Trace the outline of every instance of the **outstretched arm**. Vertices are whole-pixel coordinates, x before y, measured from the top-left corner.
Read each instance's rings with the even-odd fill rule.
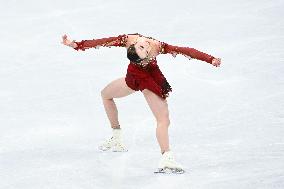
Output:
[[[220,65],[222,59],[216,58],[210,55],[197,50],[193,48],[186,47],[182,47],[170,45],[166,43],[162,42],[161,41],[161,45],[160,54],[165,54],[169,53],[173,55],[174,57],[178,54],[181,54],[189,58],[197,59],[212,64],[217,67],[218,66]]]
[[[111,37],[98,39],[88,40],[83,40],[79,42],[77,42],[75,41],[76,46],[74,49],[78,51],[79,50],[85,51],[85,49],[92,48],[97,48],[101,46],[106,47],[116,46],[117,47],[125,47],[126,45],[127,39],[127,35],[123,34],[116,37]]]
[[[82,40],[77,42],[74,40],[70,41],[72,40],[67,39],[67,35],[62,36],[63,40],[63,44],[71,47],[78,51],[79,50],[85,51],[85,49],[92,48],[99,48],[100,46],[109,47],[113,46],[122,47],[126,47],[127,40],[128,36],[124,34],[116,37],[111,37],[98,39],[86,40]]]

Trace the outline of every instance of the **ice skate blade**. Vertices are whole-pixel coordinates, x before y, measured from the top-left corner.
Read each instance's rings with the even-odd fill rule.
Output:
[[[97,148],[101,151],[105,151],[103,152],[108,151],[112,148],[106,148],[101,147]]]
[[[98,149],[101,151],[110,151],[112,148],[113,150],[113,148],[109,146],[110,147],[102,146],[98,146]]]
[[[185,173],[185,170],[177,168],[171,168],[165,167],[167,168],[158,168],[158,170],[153,173],[171,174],[181,174]]]

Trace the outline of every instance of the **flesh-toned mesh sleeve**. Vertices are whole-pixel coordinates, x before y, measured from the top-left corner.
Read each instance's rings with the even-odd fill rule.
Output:
[[[182,47],[170,45],[166,43],[162,42],[161,43],[160,54],[166,54],[168,53],[172,54],[173,57],[176,57],[177,54],[181,54],[190,59],[193,58],[193,59],[197,59],[203,61],[204,61],[211,64],[214,57],[210,55],[197,50],[193,48],[186,47]]]
[[[118,47],[125,47],[126,45],[127,40],[128,36],[125,34],[115,37],[111,37],[98,39],[87,40],[83,40],[79,42],[74,41],[77,45],[76,49],[75,47],[74,49],[78,51],[79,50],[85,51],[85,49],[92,48],[98,48],[102,46],[105,47],[109,47],[113,46]]]

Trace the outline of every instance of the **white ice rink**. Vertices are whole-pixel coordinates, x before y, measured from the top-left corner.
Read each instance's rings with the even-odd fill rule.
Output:
[[[181,1],[145,0],[96,0],[74,1],[0,0],[0,173],[0,189],[154,189],[158,188],[169,189],[284,189],[284,0],[238,0],[234,1],[186,0]],[[189,60],[179,54],[175,59],[170,55],[158,55],[158,64],[173,89],[168,99],[171,123],[169,130],[170,138],[170,146],[175,155],[176,160],[182,164],[187,172],[182,175],[157,175],[153,173],[161,156],[159,147],[155,136],[156,122],[140,90],[127,97],[115,99],[118,108],[120,123],[124,133],[124,139],[129,151],[125,153],[99,152],[96,145],[111,135],[111,129],[101,100],[100,91],[112,80],[125,76],[128,62],[125,49],[116,47],[76,51],[61,44],[61,36],[66,33],[70,38],[77,40],[101,38],[137,32],[174,45],[192,47],[222,59],[222,65],[216,68],[208,63],[193,59]]]

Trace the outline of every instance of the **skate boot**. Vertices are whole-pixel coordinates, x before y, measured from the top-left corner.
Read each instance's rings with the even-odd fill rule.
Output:
[[[99,150],[106,151],[112,149],[113,152],[124,152],[128,151],[126,147],[123,143],[122,138],[122,133],[121,129],[112,129],[112,133],[113,133],[112,137],[106,140],[101,144],[98,146]]]
[[[185,172],[181,164],[177,163],[174,158],[172,151],[165,151],[162,156],[158,165],[158,170],[154,172],[157,173],[172,173],[181,174]]]

